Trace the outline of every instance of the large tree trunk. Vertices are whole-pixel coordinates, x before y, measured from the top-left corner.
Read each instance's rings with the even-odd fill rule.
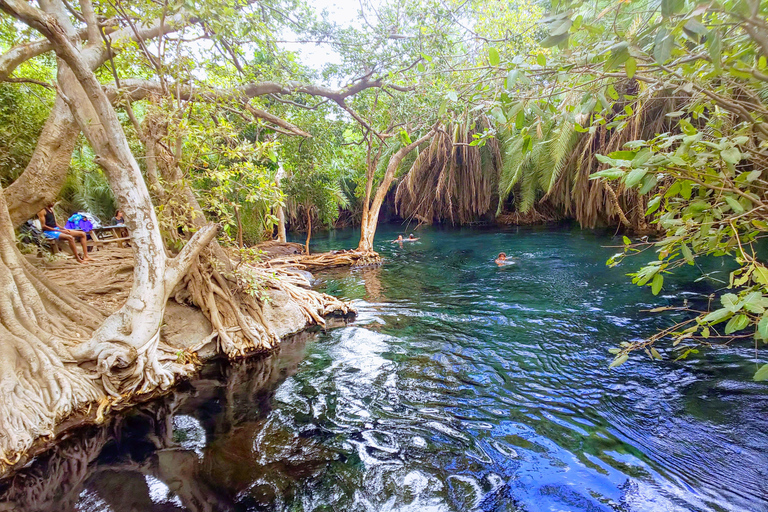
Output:
[[[369,205],[369,199],[372,188],[372,184],[374,173],[369,170],[367,183],[366,195],[361,226],[361,236],[358,248],[359,251],[368,252],[373,252],[373,243],[375,234],[377,227],[380,210],[387,193],[394,179],[398,168],[405,156],[431,137],[434,133],[434,128],[425,135],[413,142],[399,149],[390,159],[384,176],[376,191],[376,193]]]
[[[0,434],[0,461],[10,464],[39,437],[51,434],[57,422],[81,407],[104,398],[104,391],[76,363],[72,349],[80,337],[85,340],[103,317],[101,313],[64,291],[46,282],[18,251],[15,244],[15,235],[3,194],[0,192],[0,288],[3,292],[0,296]]]
[[[98,361],[99,370],[114,386],[107,390],[116,395],[131,391],[148,392],[157,387],[166,388],[174,382],[175,376],[160,364],[158,357],[159,334],[166,303],[174,287],[196,257],[196,253],[214,237],[216,230],[211,226],[201,229],[175,261],[167,258],[155,211],[138,165],[131,152],[116,115],[104,96],[100,102],[91,102],[81,83],[64,62],[59,61],[59,84],[63,92],[70,100],[76,120],[96,153],[96,161],[104,169],[121,209],[125,212],[126,224],[130,231],[134,250],[134,284],[125,305],[106,320],[94,334],[90,342],[79,348],[78,355],[82,358],[89,357]]]
[[[44,127],[32,156],[25,170],[4,192],[12,224],[16,227],[34,216],[49,203],[53,202],[58,195],[65,181],[70,164],[72,154],[80,131],[65,101],[57,94],[54,106]]]
[[[107,391],[114,396],[151,391],[157,387],[166,388],[175,380],[174,371],[182,371],[176,365],[161,363],[158,350],[160,328],[166,303],[175,285],[183,276],[199,252],[215,235],[216,230],[211,226],[200,230],[173,261],[167,258],[154,209],[140,170],[132,154],[118,117],[87,61],[71,41],[73,31],[60,0],[41,2],[47,14],[20,0],[0,0],[0,7],[42,33],[50,40],[59,59],[58,84],[72,114],[94,150],[97,163],[103,167],[121,208],[125,212],[127,227],[131,230],[134,253],[134,285],[124,306],[104,321],[87,343],[77,347],[74,352],[75,358],[94,360]]]

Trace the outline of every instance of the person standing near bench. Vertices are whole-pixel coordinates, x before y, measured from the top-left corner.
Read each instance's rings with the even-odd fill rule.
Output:
[[[94,260],[89,257],[87,249],[87,236],[83,231],[75,230],[69,230],[58,225],[53,210],[53,204],[50,204],[38,213],[38,218],[41,224],[44,236],[49,239],[54,240],[63,240],[68,243],[76,259],[79,263],[83,263]],[[83,251],[83,258],[78,255],[75,243],[79,238]]]

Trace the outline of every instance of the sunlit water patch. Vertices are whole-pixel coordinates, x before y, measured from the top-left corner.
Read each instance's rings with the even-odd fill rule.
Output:
[[[609,349],[624,340],[643,338],[666,324],[665,318],[640,311],[709,292],[706,282],[682,289],[686,281],[667,278],[660,297],[630,284],[626,276],[634,262],[610,270],[604,263],[618,242],[610,237],[577,230],[527,229],[499,232],[422,230],[419,243],[388,244],[398,233],[384,227],[378,245],[386,261],[381,268],[333,271],[319,276],[320,289],[355,302],[361,314],[353,324],[330,332],[296,338],[270,357],[234,365],[208,364],[201,376],[164,399],[74,437],[2,489],[4,501],[20,504],[20,510],[147,511],[541,511],[768,511],[768,386],[750,380],[756,365],[766,358],[742,347],[699,354],[683,362],[653,362],[638,354],[618,369],[609,369]],[[313,242],[316,251],[354,246],[354,233],[342,232]],[[492,261],[503,250],[515,264],[499,268]]]

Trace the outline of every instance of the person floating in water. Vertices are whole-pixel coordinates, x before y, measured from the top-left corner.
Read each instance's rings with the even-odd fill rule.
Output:
[[[500,252],[495,261],[496,264],[501,267],[502,266],[509,265],[515,263],[512,261],[507,259],[507,257],[506,253],[502,252]]]
[[[398,243],[402,245],[403,242],[413,242],[419,240],[419,238],[417,238],[412,234],[410,234],[408,238],[403,238],[403,235],[399,235],[397,239],[390,242],[393,243]]]
[[[43,234],[46,238],[53,240],[63,240],[67,242],[76,259],[79,263],[83,263],[94,260],[88,256],[86,232],[78,230],[70,230],[60,226],[57,222],[53,210],[53,204],[49,204],[37,214],[42,226]],[[80,241],[84,255],[81,258],[78,254],[75,243],[76,239]]]

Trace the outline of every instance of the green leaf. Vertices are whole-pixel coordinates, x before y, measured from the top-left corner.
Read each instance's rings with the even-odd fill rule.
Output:
[[[632,167],[637,168],[644,164],[651,158],[652,154],[650,150],[646,148],[638,152],[632,160]]]
[[[454,91],[449,91],[446,96],[447,96],[448,99],[454,102],[455,102],[458,100],[458,96],[456,92]]]
[[[525,113],[522,109],[517,113],[515,121],[515,125],[518,130],[522,129],[525,123]]]
[[[640,182],[647,173],[649,169],[644,169],[634,169],[627,174],[624,180],[625,187],[631,188]]]
[[[721,308],[711,312],[703,318],[701,320],[702,323],[714,324],[719,322],[727,318],[732,315],[732,312],[725,308]]]
[[[655,40],[653,54],[655,59],[659,64],[663,64],[669,60],[674,42],[674,38],[670,32],[664,28],[661,28],[657,34]]]
[[[681,251],[685,259],[688,263],[689,265],[693,265],[694,263],[694,259],[693,254],[691,250],[688,246],[688,245],[684,243],[679,247],[681,247]]]
[[[763,315],[758,323],[757,331],[760,336],[762,340],[768,340],[768,314],[763,314]]]
[[[707,42],[710,58],[717,73],[719,74],[722,70],[721,66],[722,52],[722,42],[718,31],[713,30],[708,34]]]
[[[612,159],[627,160],[633,160],[638,153],[635,151],[619,150],[621,151],[615,151],[609,154],[608,158]],[[607,158],[602,155],[595,155],[599,160],[604,163],[613,163],[607,160],[600,160],[600,157]]]
[[[541,66],[545,66],[546,64],[546,59],[545,55],[541,54],[538,54],[536,57],[537,63]]]
[[[620,65],[625,63],[630,56],[628,49],[629,43],[624,41],[613,46],[610,55],[605,64],[604,71],[609,71],[618,68]]]
[[[663,359],[659,352],[653,347],[650,347],[650,351],[652,355],[655,359],[661,360]]]
[[[445,113],[446,113],[447,107],[447,100],[443,100],[440,105],[439,109],[438,110],[438,118],[442,118]]]
[[[660,196],[657,196],[652,199],[648,202],[648,207],[645,213],[646,216],[651,214],[658,210],[659,206],[660,206],[661,198]]]
[[[569,18],[567,18],[553,22],[550,28],[549,35],[552,36],[559,36],[568,33],[573,23]]]
[[[622,354],[617,357],[613,360],[609,366],[611,368],[617,367],[624,363],[628,360],[628,355],[626,354]]]
[[[763,314],[766,308],[762,305],[763,301],[763,296],[761,292],[757,291],[753,291],[746,295],[742,301],[744,309],[752,313],[757,314]],[[746,280],[746,275],[743,279]]]
[[[632,242],[631,241],[627,236],[623,236],[623,243],[626,245],[631,245]]]
[[[663,285],[663,276],[659,273],[658,273],[654,276],[651,287],[653,295],[658,295],[659,291],[660,292]]]
[[[488,56],[490,65],[493,66],[498,66],[500,61],[500,57],[497,49],[493,47],[489,47],[488,52]]]
[[[743,329],[749,324],[749,320],[748,316],[743,314],[739,314],[731,318],[726,325],[725,330],[726,335],[739,331]]]
[[[724,150],[720,152],[721,158],[726,162],[734,165],[739,163],[742,157],[741,153],[737,147],[733,147]]]
[[[417,70],[420,72],[424,72],[426,69],[423,63],[419,62],[417,65]]]
[[[763,381],[768,380],[768,364],[765,364],[754,374],[753,379],[755,381]]]
[[[736,214],[740,214],[744,212],[744,208],[742,206],[736,199],[731,196],[724,196],[724,198],[726,202],[732,209]]]
[[[509,90],[513,87],[516,82],[518,78],[519,72],[517,69],[513,69],[509,71],[509,72],[506,79],[506,88]]]
[[[641,186],[637,192],[642,195],[646,194],[652,190],[657,184],[657,179],[655,175],[646,175],[641,182]]]
[[[700,37],[696,36],[703,36],[707,34],[707,29],[702,23],[695,19],[689,19],[683,27],[687,35],[697,42],[700,41]]]
[[[590,180],[602,178],[611,179],[615,179],[623,177],[627,173],[623,169],[612,168],[600,171],[590,174]]]
[[[731,312],[735,313],[741,309],[741,305],[739,301],[738,296],[732,293],[728,293],[721,296],[721,303],[725,309]]]
[[[550,48],[558,45],[567,40],[569,36],[568,32],[557,35],[551,35],[544,39],[540,44],[544,48]]]
[[[625,70],[628,78],[631,79],[635,75],[636,69],[636,61],[632,56],[628,57],[625,63]]]
[[[684,0],[661,0],[661,10],[663,18],[669,18],[673,15],[678,13],[681,10],[685,3]]]
[[[754,270],[752,274],[752,278],[757,284],[761,284],[764,286],[768,286],[768,269],[762,265],[756,264]]]

